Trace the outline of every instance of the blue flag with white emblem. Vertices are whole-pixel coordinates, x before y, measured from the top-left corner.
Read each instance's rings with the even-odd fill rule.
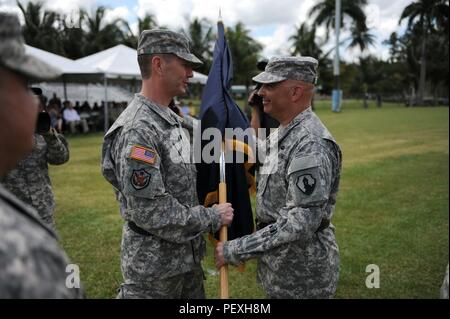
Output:
[[[218,37],[215,44],[212,65],[210,69],[207,82],[203,92],[200,110],[201,128],[202,132],[208,128],[218,128],[224,138],[225,128],[240,128],[244,130],[249,128],[249,122],[247,118],[233,99],[229,91],[231,87],[233,72],[232,56],[226,40],[223,23],[218,21]],[[251,151],[244,139],[240,141],[235,139],[233,143],[227,145],[241,146],[247,161],[243,163],[227,162],[226,168],[227,202],[231,203],[234,209],[234,221],[228,229],[228,240],[243,236],[252,233],[254,229],[253,218],[249,190],[255,191],[254,160],[248,161]],[[197,165],[197,187],[199,202],[207,207],[218,202],[219,168],[219,163],[206,163],[202,162]],[[202,149],[211,140],[202,140]]]

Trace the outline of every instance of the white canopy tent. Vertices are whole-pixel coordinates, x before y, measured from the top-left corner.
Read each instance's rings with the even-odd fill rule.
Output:
[[[101,72],[93,67],[83,65],[75,61],[68,58],[63,57],[56,54],[45,51],[28,45],[25,45],[26,54],[36,57],[42,60],[61,71],[64,74],[97,74]]]
[[[140,71],[137,59],[137,51],[126,46],[120,44],[113,47],[76,60],[76,62],[84,66],[100,70],[104,75],[105,101],[107,101],[107,83],[108,79],[115,79],[119,78],[124,79],[141,79]],[[193,71],[193,77],[189,79],[189,83],[195,83],[206,84],[207,76],[197,72]],[[105,107],[105,132],[108,128],[109,124],[108,122],[107,107]]]
[[[61,77],[58,78],[58,80],[62,80],[64,87],[64,96],[67,100],[66,80],[76,80],[81,78],[79,77],[94,76],[99,76],[102,72],[96,69],[89,66],[85,66],[80,64],[73,60],[60,56],[56,54],[52,53],[27,45],[25,45],[26,54],[30,55],[44,61],[62,73]]]
[[[26,53],[46,62],[62,72],[62,76],[56,80],[62,80],[64,89],[64,98],[67,99],[66,81],[83,82],[98,82],[103,80],[104,96],[105,106],[104,111],[105,124],[105,132],[109,128],[108,117],[108,79],[141,80],[139,67],[137,61],[137,51],[124,45],[119,45],[77,60],[73,60],[36,48],[26,45]],[[193,76],[188,82],[195,83],[206,84],[207,76],[194,71]]]
[[[100,70],[106,74],[108,78],[131,78],[140,79],[141,77],[139,67],[137,61],[137,51],[121,44],[105,50],[77,60],[75,61],[84,66]],[[193,71],[193,77],[188,81],[191,83],[195,83],[206,84],[207,76],[203,74]]]

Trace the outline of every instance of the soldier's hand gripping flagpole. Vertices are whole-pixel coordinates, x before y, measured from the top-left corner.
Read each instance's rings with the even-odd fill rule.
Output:
[[[224,143],[222,142],[221,148],[220,165],[219,163],[220,169],[219,196],[219,203],[227,203],[227,190],[225,176],[225,158],[224,154],[225,150]],[[220,299],[229,299],[228,282],[228,265],[224,264],[220,269]],[[227,241],[227,226],[225,225],[220,228],[220,241],[223,242]]]

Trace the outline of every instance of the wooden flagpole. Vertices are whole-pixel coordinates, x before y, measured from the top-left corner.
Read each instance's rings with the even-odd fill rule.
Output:
[[[220,163],[220,171],[219,194],[219,203],[227,203],[227,191],[225,177],[225,168],[224,143],[222,142],[221,150]],[[228,265],[226,264],[220,268],[220,299],[229,299],[228,282]],[[220,230],[220,241],[223,242],[227,241],[227,226],[222,226]]]

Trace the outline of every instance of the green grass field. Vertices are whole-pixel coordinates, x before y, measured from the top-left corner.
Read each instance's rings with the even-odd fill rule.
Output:
[[[371,103],[368,109],[363,109],[361,101],[344,101],[341,113],[332,113],[328,101],[316,101],[316,112],[335,137],[343,150],[343,167],[340,192],[333,221],[341,254],[341,274],[336,298],[437,298],[448,260],[448,205],[449,183],[448,175],[449,159],[449,109],[440,107],[412,108],[386,103],[379,110]],[[92,134],[85,136],[69,137],[71,158],[68,164],[49,168],[57,201],[56,222],[61,241],[72,261],[80,266],[82,282],[89,298],[113,298],[122,280],[119,259],[122,222],[112,189],[100,174],[100,163],[102,134]],[[246,263],[246,272],[240,273],[233,266],[230,270],[230,298],[264,298],[264,293],[255,280],[256,261]],[[219,278],[213,264],[213,247],[208,243],[208,254],[203,263],[207,279],[205,283],[208,298],[218,298]],[[380,289],[366,289],[366,267],[370,264],[377,264],[380,270]]]

